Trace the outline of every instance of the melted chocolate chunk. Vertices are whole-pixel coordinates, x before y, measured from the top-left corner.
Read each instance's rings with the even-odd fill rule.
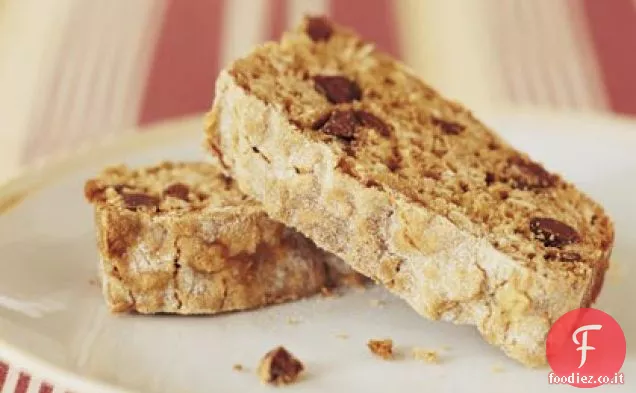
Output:
[[[315,89],[320,93],[326,96],[329,101],[334,104],[346,103],[361,99],[361,91],[359,86],[354,82],[342,76],[328,76],[318,75],[313,78],[315,85]]]
[[[153,207],[159,205],[160,199],[154,196],[142,193],[123,193],[122,197],[127,209],[134,210],[140,207]]]
[[[359,110],[355,112],[358,121],[364,126],[369,127],[374,129],[381,135],[385,137],[390,137],[390,129],[388,125],[382,120],[373,114],[367,111]]]
[[[465,126],[460,124],[448,121],[433,116],[432,120],[432,124],[440,128],[445,134],[452,135],[457,135],[464,131]]]
[[[557,180],[557,177],[546,170],[539,164],[530,161],[518,156],[513,156],[508,159],[508,164],[517,169],[520,173],[512,177],[515,187],[521,189],[548,188],[554,186]]]
[[[331,37],[333,33],[333,29],[329,21],[324,17],[309,17],[307,21],[306,32],[312,40],[316,42],[321,41],[327,41]]]
[[[355,137],[356,127],[358,123],[357,119],[351,111],[333,111],[329,119],[322,128],[323,132],[345,139],[350,140]]]
[[[541,217],[535,217],[530,220],[529,226],[536,239],[541,240],[546,247],[561,247],[565,245],[577,242],[580,240],[578,232],[570,226],[560,221],[551,218]]]
[[[166,196],[169,196],[183,200],[188,201],[189,192],[189,188],[185,184],[179,183],[174,183],[165,189],[162,193]]]

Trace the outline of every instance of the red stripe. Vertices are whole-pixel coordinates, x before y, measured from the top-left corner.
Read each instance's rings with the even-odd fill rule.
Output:
[[[0,390],[1,390],[5,383],[9,368],[8,364],[4,363],[5,362],[0,361]]]
[[[138,122],[143,124],[171,117],[195,113],[207,110],[212,100],[214,84],[219,68],[220,49],[222,42],[223,0],[190,1],[178,0],[168,0],[165,16],[148,78]]]
[[[596,51],[612,109],[617,112],[636,114],[636,5],[633,0],[614,0],[610,1],[584,0],[584,6],[594,46]]]
[[[26,393],[27,389],[28,389],[31,378],[30,375],[20,372],[19,376],[15,390],[15,393]]]
[[[395,1],[389,0],[330,0],[330,12],[331,16],[336,22],[352,28],[358,32],[361,36],[368,40],[376,43],[378,48],[395,56],[399,56],[400,52],[395,11]]]
[[[37,393],[52,393],[53,391],[53,387],[49,384],[45,382],[40,386],[39,392]]]
[[[287,28],[287,16],[288,4],[287,0],[269,0],[269,25],[267,39],[270,40],[279,40],[282,34]]]

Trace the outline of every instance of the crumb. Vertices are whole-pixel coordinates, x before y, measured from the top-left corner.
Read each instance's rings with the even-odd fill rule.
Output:
[[[234,371],[236,371],[240,372],[244,370],[244,369],[243,365],[239,364],[234,364],[233,367],[232,367]]]
[[[491,371],[494,373],[500,373],[505,371],[505,370],[502,365],[496,364],[492,366]]]
[[[321,295],[324,297],[334,297],[338,295],[333,291],[333,289],[326,287],[322,287],[321,290]]]
[[[258,369],[258,374],[260,379],[263,383],[267,383],[275,385],[283,385],[290,384],[296,381],[299,375],[304,369],[304,365],[283,347],[279,346],[266,354],[261,360]]]
[[[393,349],[393,342],[391,339],[387,339],[379,340],[372,339],[368,341],[367,345],[370,350],[374,354],[386,360],[390,360],[394,358]]]
[[[417,360],[420,360],[430,364],[439,364],[439,357],[437,351],[421,348],[413,348],[412,353],[413,357]]]
[[[88,285],[94,286],[98,286],[99,284],[99,280],[92,278],[94,279],[90,279],[88,283],[90,284]]]
[[[386,302],[382,300],[376,299],[371,299],[370,302],[371,306],[376,307],[384,307],[386,304]]]
[[[300,323],[301,323],[301,319],[294,317],[288,316],[286,320],[287,324],[292,325],[296,325]]]
[[[345,333],[340,333],[336,334],[336,337],[342,339],[348,339],[349,337],[349,335]]]

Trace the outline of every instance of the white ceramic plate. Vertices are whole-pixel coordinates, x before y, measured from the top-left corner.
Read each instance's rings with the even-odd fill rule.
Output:
[[[148,392],[259,392],[271,389],[260,384],[254,372],[259,358],[271,348],[282,343],[305,362],[308,371],[302,381],[288,389],[299,392],[443,392],[447,391],[534,392],[555,388],[547,384],[548,369],[526,370],[482,341],[475,329],[421,319],[400,301],[378,288],[333,299],[316,298],[256,311],[209,317],[168,317],[110,316],[105,309],[98,286],[90,283],[98,276],[91,208],[83,201],[82,183],[104,165],[123,162],[136,165],[152,163],[162,159],[201,159],[199,117],[161,125],[159,131],[132,136],[114,145],[82,153],[70,159],[31,172],[0,189],[0,356],[27,367],[34,374],[73,389],[78,393],[135,391]],[[628,344],[624,389],[636,391],[636,321],[633,302],[636,297],[636,273],[632,260],[636,255],[636,124],[625,120],[585,116],[567,117],[523,116],[492,117],[490,122],[511,141],[566,176],[604,204],[616,223],[617,236],[613,264],[598,306],[614,316],[624,328]],[[412,345],[439,350],[442,363],[438,365],[423,364],[408,357],[388,363],[371,356],[365,345],[369,338],[392,337],[400,351],[408,352]],[[234,363],[244,364],[248,371],[238,372],[231,370]],[[372,307],[371,299],[386,301],[384,308]],[[301,321],[290,326],[288,316]],[[338,334],[349,334],[349,339],[338,338]]]

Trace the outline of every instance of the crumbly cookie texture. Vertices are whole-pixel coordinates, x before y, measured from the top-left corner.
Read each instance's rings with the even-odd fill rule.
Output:
[[[545,336],[552,323],[567,311],[593,303],[601,288],[614,238],[613,224],[600,206],[570,184],[506,143],[462,106],[441,96],[403,65],[349,31],[324,18],[307,18],[295,31],[285,34],[279,43],[267,43],[225,69],[218,78],[214,105],[207,118],[207,145],[233,173],[243,191],[261,202],[269,215],[304,233],[321,247],[340,256],[354,268],[398,294],[423,316],[476,326],[486,340],[504,350],[510,356],[530,366],[545,364]]]
[[[300,234],[269,218],[258,203],[240,192],[232,179],[224,175],[217,165],[205,163],[166,163],[136,170],[121,166],[107,169],[98,178],[87,181],[84,196],[95,206],[95,217],[101,261],[102,282],[105,299],[113,312],[204,314],[253,308],[295,299],[321,292],[321,288],[343,284],[362,283],[362,276],[352,271],[338,258],[319,249],[309,240]]]
[[[304,371],[304,364],[283,347],[279,346],[266,354],[261,360],[258,369],[258,374],[261,382],[274,385],[285,385],[293,383],[297,380],[300,374]]]

